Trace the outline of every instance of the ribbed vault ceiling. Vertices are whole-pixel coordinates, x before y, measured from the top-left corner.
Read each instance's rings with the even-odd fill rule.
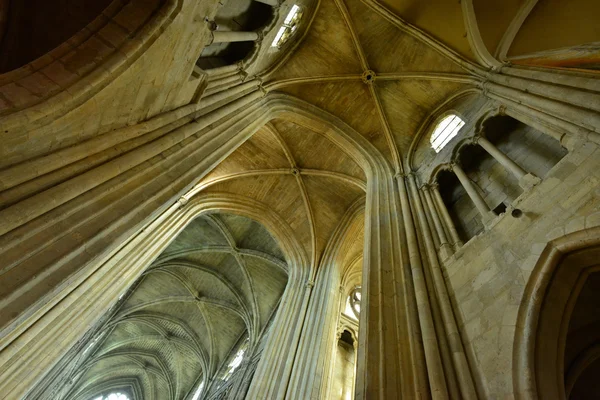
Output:
[[[89,349],[94,353],[80,370],[79,377],[68,398],[86,400],[113,389],[129,393],[133,398],[146,400],[183,399],[196,389],[204,377],[211,377],[216,373],[240,337],[247,331],[251,343],[256,342],[276,307],[287,282],[288,267],[284,257],[274,239],[259,223],[244,217],[225,214],[205,214],[190,223],[147,270],[122,301],[117,312],[96,337],[97,347]]]
[[[321,0],[316,14],[308,32],[290,58],[270,76],[266,86],[271,87],[307,101],[337,116],[372,142],[390,161],[397,169],[402,159],[407,153],[413,140],[431,114],[448,99],[474,87],[476,82],[459,63],[460,56],[449,57],[408,31],[391,12],[386,19],[379,5],[371,1],[353,0]],[[454,32],[463,25],[460,21],[459,26],[447,27]],[[466,38],[459,41],[462,49]],[[365,79],[370,73],[372,80]],[[421,10],[426,5],[418,5]],[[406,5],[400,9],[410,8]]]
[[[261,202],[276,213],[291,227],[310,260],[314,276],[327,245],[346,212],[358,203],[364,204],[366,179],[363,171],[355,161],[341,149],[318,132],[283,119],[276,119],[264,126],[206,177],[199,185],[203,193],[228,193]]]

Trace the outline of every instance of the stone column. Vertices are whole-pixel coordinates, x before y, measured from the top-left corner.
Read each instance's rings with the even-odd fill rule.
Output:
[[[484,225],[487,225],[494,217],[493,213],[488,206],[485,201],[466,174],[458,164],[452,162],[451,167],[453,171],[459,180],[461,184],[467,193],[469,197],[473,202],[481,214]]]
[[[305,284],[305,276],[300,277],[290,277],[275,320],[273,321],[269,337],[248,390],[246,396],[253,399],[264,398],[283,399],[287,391],[293,370],[305,325],[309,301],[312,293],[313,283]]]
[[[434,199],[437,205],[438,209],[444,220],[450,234],[454,248],[457,250],[463,245],[463,241],[460,238],[447,208],[439,191],[439,185],[435,182],[431,187],[434,195]]]
[[[439,238],[440,243],[440,247],[439,249],[442,259],[446,259],[452,255],[452,251],[450,247],[449,243],[440,218],[438,214],[431,195],[429,185],[424,185],[421,190],[422,190],[427,206],[430,211],[431,216],[435,230]]]
[[[405,183],[406,177],[398,175],[397,180],[398,184],[403,217],[406,234],[410,265],[416,298],[417,307],[423,345],[431,394],[433,399],[448,397],[448,391],[439,346],[435,329],[430,301],[428,293],[415,226]]]
[[[538,177],[526,171],[495,146],[486,138],[482,134],[474,137],[473,141],[478,144],[505,168],[511,172],[518,180],[521,187],[526,190],[538,184],[540,180]]]
[[[234,42],[253,41],[257,41],[259,38],[259,34],[256,32],[250,32],[228,31],[212,31],[212,41],[208,44],[219,43],[229,43]]]
[[[474,382],[471,375],[469,366],[459,333],[457,321],[456,321],[442,272],[432,238],[432,234],[427,223],[424,210],[419,198],[416,178],[412,174],[409,178],[410,188],[417,215],[425,244],[425,248],[434,287],[443,322],[444,328],[442,334],[446,334],[452,357],[452,362],[459,386],[462,399],[477,399]]]
[[[403,246],[400,239],[402,212],[393,175],[388,166],[378,165],[379,169],[368,182],[365,222],[365,240],[362,290],[363,300],[360,314],[358,360],[355,399],[416,399],[429,397],[429,388],[417,379],[423,366],[418,362],[412,350],[421,345],[410,322],[409,314],[411,313],[409,299],[405,295],[412,285],[408,266],[403,263]]]

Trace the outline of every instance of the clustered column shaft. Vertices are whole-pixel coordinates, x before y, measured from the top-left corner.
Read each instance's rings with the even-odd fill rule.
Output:
[[[448,392],[444,376],[444,371],[443,367],[430,304],[417,237],[409,200],[404,180],[406,178],[398,178],[398,183],[402,213],[406,234],[410,265],[415,292],[419,320],[429,382],[432,398],[448,398]]]
[[[430,212],[433,222],[435,230],[439,238],[440,242],[440,250],[442,258],[444,259],[448,258],[452,254],[445,231],[444,230],[443,225],[433,201],[430,190],[430,186],[426,185],[423,188],[424,197]]]
[[[439,184],[432,184],[432,191],[434,195],[434,199],[441,214],[445,222],[451,237],[453,246],[456,250],[461,247],[463,243],[459,236],[453,221],[444,202],[440,192],[439,191]]]
[[[445,282],[434,245],[432,235],[428,225],[423,207],[419,197],[416,179],[414,175],[409,175],[409,180],[412,196],[422,233],[431,274],[436,296],[440,309],[444,327],[444,332],[448,339],[448,343],[452,356],[452,361],[460,390],[461,398],[466,399],[476,399],[477,397],[473,380],[470,374],[470,370],[462,344],[456,320],[453,312]]]

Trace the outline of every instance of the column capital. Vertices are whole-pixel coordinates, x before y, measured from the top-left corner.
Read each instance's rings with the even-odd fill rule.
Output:
[[[439,184],[436,179],[435,181],[432,181],[429,185],[431,189],[435,190],[439,189]]]
[[[482,133],[480,132],[476,132],[471,138],[471,142],[474,144],[478,144],[479,142],[483,137]]]

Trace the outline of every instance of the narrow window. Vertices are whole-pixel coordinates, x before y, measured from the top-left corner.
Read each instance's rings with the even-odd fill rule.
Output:
[[[433,149],[438,153],[440,152],[442,148],[446,146],[449,141],[457,135],[459,130],[466,124],[461,118],[453,114],[446,117],[438,124],[433,133],[430,140]]]
[[[298,24],[302,16],[302,12],[300,7],[296,5],[293,5],[286,17],[283,24],[279,29],[270,47],[280,47],[294,34],[297,29]]]
[[[120,393],[116,392],[118,393],[111,393],[107,395],[97,397],[92,400],[129,400],[129,398],[127,395]]]
[[[344,314],[358,321],[359,317],[361,304],[361,286],[356,286],[351,292],[346,301],[346,306],[344,312]]]
[[[202,382],[198,387],[192,399],[193,400],[197,400],[199,399],[201,394],[204,387],[204,381],[202,381]]]

